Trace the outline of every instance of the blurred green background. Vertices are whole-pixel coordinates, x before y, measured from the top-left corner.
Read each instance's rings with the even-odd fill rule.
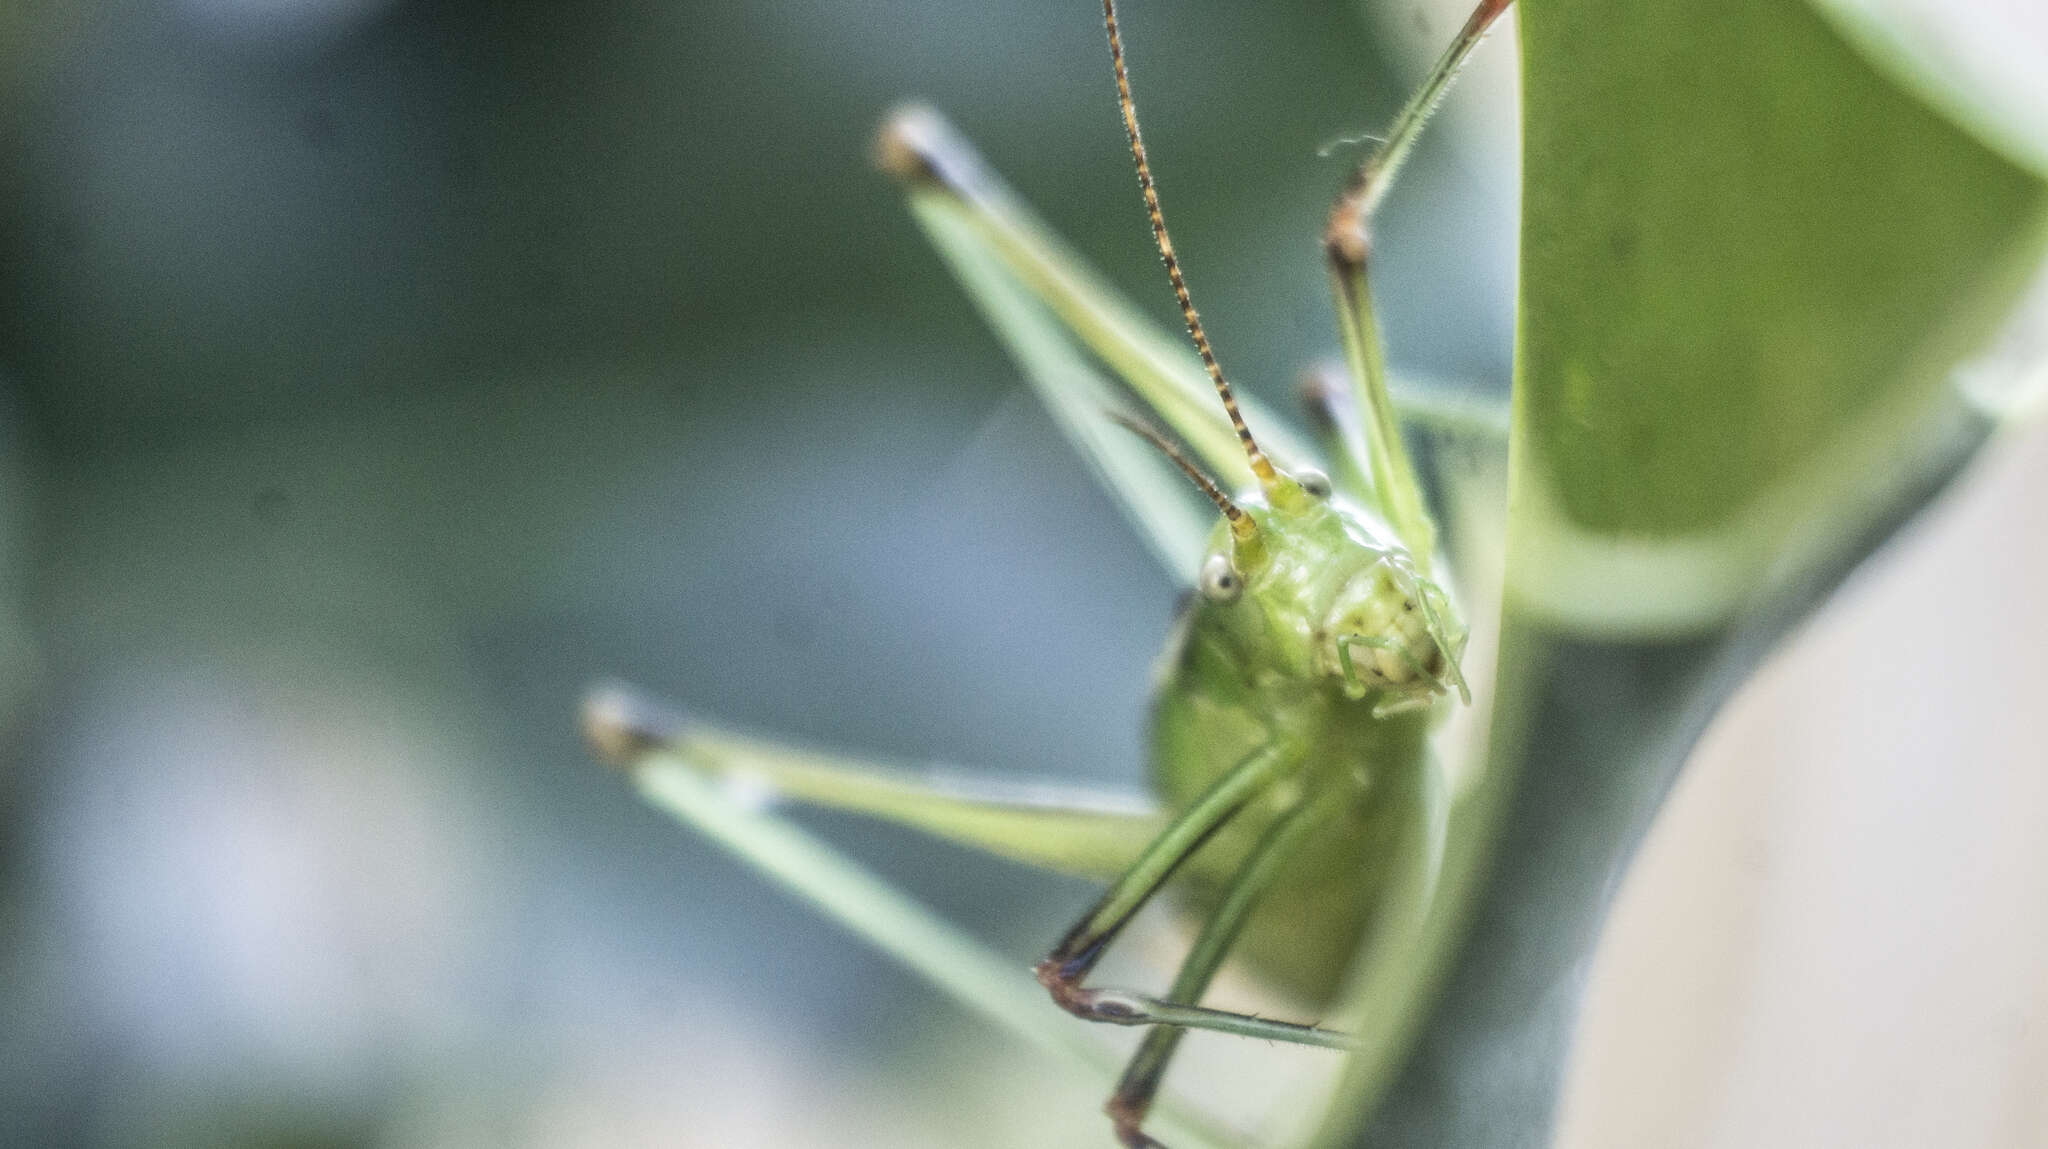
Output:
[[[418,0],[109,0],[16,6],[6,15],[0,192],[0,423],[5,462],[3,689],[8,757],[0,788],[0,1141],[10,1145],[1039,1145],[1101,1134],[1090,1088],[1047,1102],[1058,1075],[648,809],[579,746],[573,708],[588,681],[615,673],[730,722],[893,757],[1135,784],[1145,685],[1175,594],[1029,398],[866,156],[870,130],[892,102],[914,95],[942,107],[1052,220],[1165,322],[1171,315],[1122,145],[1096,11],[1083,5],[501,3]],[[1209,4],[1131,8],[1133,62],[1177,236],[1233,372],[1283,404],[1300,369],[1335,349],[1315,235],[1353,151],[1317,148],[1385,121],[1408,75],[1347,4]],[[1383,227],[1385,315],[1399,365],[1500,388],[1511,351],[1512,151],[1473,162],[1429,145]],[[1083,889],[860,824],[811,823],[1025,962],[1072,914]],[[1459,15],[1401,7],[1401,32],[1433,47]]]
[[[574,705],[591,680],[617,674],[729,723],[893,758],[1134,785],[1147,677],[1176,595],[1030,399],[866,156],[870,129],[893,102],[914,95],[945,110],[1048,218],[1165,324],[1173,319],[1132,182],[1092,4],[473,2],[402,0],[15,0],[0,12],[0,1144],[32,1146],[1033,1146],[1108,1143],[1098,1088],[994,1033],[631,797],[578,743]],[[1748,692],[1693,769],[1624,898],[1566,1123],[1568,1145],[1808,1145],[2043,1144],[2048,1125],[2030,1087],[2048,1050],[2045,729],[2041,598],[2048,443],[2039,433],[1993,460],[1996,481],[1941,508]],[[1377,127],[1463,13],[1452,3],[1176,4],[1131,0],[1124,17],[1154,160],[1197,295],[1232,374],[1282,407],[1297,371],[1336,350],[1315,235],[1353,151],[1318,147]],[[1497,392],[1508,379],[1514,266],[1513,112],[1505,35],[1490,43],[1388,206],[1378,243],[1382,318],[1402,373]],[[1026,964],[1084,901],[1084,888],[845,819],[803,819]],[[1187,1077],[1203,1095],[1284,1097],[1315,1056],[1193,1039]],[[1900,634],[1938,600],[1957,616]]]

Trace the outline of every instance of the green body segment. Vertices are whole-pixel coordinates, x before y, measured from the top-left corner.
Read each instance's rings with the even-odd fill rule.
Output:
[[[1353,796],[1306,842],[1265,896],[1237,946],[1241,957],[1272,985],[1317,1006],[1333,999],[1384,899],[1380,895],[1404,845],[1412,841],[1428,763],[1428,733],[1441,713],[1446,672],[1462,648],[1462,632],[1434,636],[1423,618],[1422,597],[1443,592],[1414,574],[1406,553],[1353,508],[1320,499],[1283,512],[1246,501],[1246,511],[1260,524],[1255,557],[1220,526],[1213,553],[1234,556],[1244,586],[1233,598],[1194,594],[1163,656],[1152,716],[1150,772],[1154,786],[1169,809],[1184,809],[1224,772],[1273,740],[1311,748],[1309,758],[1214,834],[1176,889],[1188,908],[1205,917],[1223,896],[1224,883],[1273,823],[1310,796],[1344,790]],[[1436,673],[1362,688],[1360,681],[1378,668],[1348,677],[1337,650],[1347,636],[1412,646],[1405,661],[1385,645],[1357,650],[1356,665],[1384,652],[1398,674],[1412,661]]]

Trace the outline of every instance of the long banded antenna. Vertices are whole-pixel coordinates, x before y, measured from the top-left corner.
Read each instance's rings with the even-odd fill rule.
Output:
[[[1139,128],[1118,25],[1115,0],[1103,0],[1104,17],[1123,119],[1154,236],[1190,335],[1246,453],[1248,463],[1262,485],[1270,487],[1278,481],[1278,475],[1257,444],[1238,407],[1232,391],[1216,359],[1190,295],[1168,232]]]
[[[1165,455],[1212,501],[1228,520],[1234,535],[1241,539],[1251,538],[1257,531],[1256,523],[1237,506],[1212,478],[1198,468],[1179,448],[1152,426],[1114,410],[1104,412],[1112,420],[1148,441]]]

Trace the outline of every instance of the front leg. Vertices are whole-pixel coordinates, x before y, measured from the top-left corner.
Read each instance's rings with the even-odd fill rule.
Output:
[[[1481,0],[1457,36],[1398,115],[1384,142],[1359,166],[1332,207],[1323,239],[1336,297],[1340,333],[1351,372],[1375,507],[1388,519],[1427,575],[1429,558],[1435,554],[1434,527],[1422,502],[1421,487],[1402,440],[1390,391],[1384,343],[1377,324],[1369,282],[1370,220],[1453,77],[1496,18],[1506,10],[1512,0]]]

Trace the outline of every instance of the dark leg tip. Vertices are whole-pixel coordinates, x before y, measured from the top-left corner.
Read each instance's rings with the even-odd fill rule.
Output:
[[[1104,1110],[1109,1117],[1118,1142],[1127,1149],[1168,1149],[1164,1145],[1143,1131],[1142,1127],[1150,1104],[1135,1104],[1120,1094],[1112,1097],[1105,1105]]]
[[[939,179],[934,156],[935,144],[947,134],[945,122],[934,109],[918,104],[904,104],[891,110],[877,131],[873,153],[877,167],[908,184]]]
[[[605,682],[592,686],[585,694],[578,717],[587,745],[607,763],[622,768],[629,767],[644,754],[679,740],[686,728],[688,720],[679,712],[650,699],[623,683]]]
[[[989,196],[996,182],[973,149],[938,111],[924,104],[910,103],[892,108],[877,130],[872,153],[878,167],[908,187],[940,188],[964,200],[979,201]]]

